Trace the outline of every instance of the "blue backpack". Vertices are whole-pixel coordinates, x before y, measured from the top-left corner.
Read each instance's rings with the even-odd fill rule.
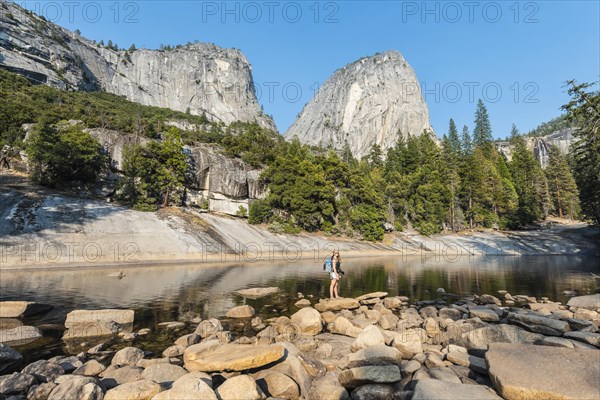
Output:
[[[323,270],[328,273],[331,273],[333,270],[332,260],[331,257],[327,257],[329,258],[326,258],[324,263],[323,266]]]

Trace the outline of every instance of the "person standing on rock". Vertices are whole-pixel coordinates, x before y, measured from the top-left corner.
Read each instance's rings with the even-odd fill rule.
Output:
[[[332,265],[332,270],[330,273],[330,277],[331,281],[330,286],[330,299],[339,298],[339,281],[341,277],[340,270],[341,272],[341,259],[339,251],[334,251],[331,259]]]

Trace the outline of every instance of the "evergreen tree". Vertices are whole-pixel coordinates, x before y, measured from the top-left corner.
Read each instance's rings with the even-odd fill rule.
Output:
[[[448,138],[449,142],[451,146],[450,146],[455,155],[459,155],[461,152],[461,140],[460,140],[457,128],[453,119],[450,119],[449,125]]]
[[[468,128],[465,124],[462,129],[461,142],[461,146],[463,155],[466,156],[470,155],[472,151],[472,147],[473,145],[470,133]]]
[[[578,128],[574,133],[576,140],[572,146],[571,152],[573,161],[574,176],[579,190],[582,214],[593,221],[596,225],[600,225],[600,101],[600,93],[596,91],[591,92],[587,89],[593,85],[586,83],[579,84],[572,80],[567,82],[568,90],[572,100],[562,108],[568,112],[569,120],[577,122]]]
[[[549,160],[545,171],[548,183],[550,193],[554,208],[560,218],[567,214],[570,219],[574,219],[578,213],[579,207],[579,195],[576,183],[566,160],[557,147],[553,145],[549,150]]]
[[[531,223],[539,219],[546,217],[550,206],[547,180],[539,164],[535,159],[533,155],[527,148],[524,139],[519,136],[515,136],[511,141],[513,148],[512,160],[509,165],[515,188],[519,198],[519,202],[516,221],[521,225]]]
[[[473,133],[473,141],[474,145],[479,147],[486,146],[490,145],[493,140],[491,125],[488,114],[487,109],[485,105],[481,99],[478,100],[475,116],[475,127]]]
[[[368,157],[369,165],[373,168],[382,168],[383,166],[383,153],[380,145],[374,143],[371,147]]]

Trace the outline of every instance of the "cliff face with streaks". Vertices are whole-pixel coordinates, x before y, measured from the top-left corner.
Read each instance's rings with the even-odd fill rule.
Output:
[[[242,52],[236,49],[223,49],[213,44],[199,43],[168,51],[138,49],[129,51],[117,50],[98,45],[82,36],[47,21],[11,2],[1,2],[0,7],[0,67],[24,75],[33,81],[68,90],[104,91],[123,96],[132,101],[145,105],[163,107],[199,115],[205,114],[211,120],[224,122],[228,124],[235,121],[256,122],[263,127],[276,130],[273,121],[261,111],[255,93],[251,66]]]
[[[331,146],[337,149],[342,149],[347,141],[354,156],[359,158],[367,154],[373,144],[379,145],[384,151],[394,146],[402,133],[404,137],[421,135],[425,132],[438,141],[430,125],[428,108],[422,96],[419,83],[412,68],[398,51],[391,51],[361,59],[338,70],[321,86],[312,101],[307,104],[285,135],[289,141],[296,136],[302,142],[312,145]]]

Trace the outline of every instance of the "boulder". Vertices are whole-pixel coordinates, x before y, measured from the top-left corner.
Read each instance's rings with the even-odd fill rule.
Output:
[[[452,308],[443,308],[439,310],[439,317],[443,319],[447,319],[447,318],[451,319],[455,321],[462,319],[462,315],[460,311],[456,309]]]
[[[402,360],[402,354],[396,348],[387,346],[383,344],[379,344],[359,350],[356,352],[348,355],[348,368],[352,368],[373,365],[398,365]]]
[[[291,316],[291,322],[300,328],[300,330],[303,334],[307,334],[313,336],[321,333],[322,329],[322,322],[320,313],[315,309],[311,307],[305,307],[300,310]]]
[[[542,340],[544,336],[526,331],[518,327],[504,324],[497,325],[491,325],[469,331],[470,332],[463,333],[458,341],[460,344],[468,349],[478,349],[487,350],[488,344],[497,342],[508,343],[534,343],[539,340]]]
[[[0,343],[7,345],[12,345],[16,346],[28,344],[33,342],[42,337],[42,332],[38,328],[31,326],[20,326],[10,329],[0,330]]]
[[[175,341],[175,345],[177,345],[181,346],[185,348],[198,343],[200,342],[201,338],[198,334],[194,333],[193,333],[182,336]]]
[[[153,381],[160,384],[164,388],[170,388],[173,382],[182,377],[187,375],[187,371],[181,367],[173,364],[161,363],[162,364],[157,364],[144,369],[141,375],[143,379]]]
[[[338,316],[328,327],[328,330],[332,333],[348,336],[356,338],[362,331],[361,329],[355,326],[346,318],[342,316]]]
[[[448,353],[446,357],[448,361],[452,362],[456,365],[467,367],[476,372],[483,374],[487,374],[487,367],[484,359],[479,357],[474,356],[464,352],[453,351]]]
[[[557,311],[559,311],[559,304],[557,303],[530,303],[526,306],[533,311],[538,313],[542,315],[549,315]]]
[[[444,367],[445,365],[441,358],[436,353],[432,352],[428,352],[427,354],[426,352],[424,363],[427,368],[431,369]]]
[[[402,355],[403,359],[410,359],[415,355],[423,352],[422,342],[425,337],[425,332],[421,329],[412,329],[408,330],[403,330],[400,335],[395,337],[392,341],[392,346],[399,350]]]
[[[162,392],[153,397],[152,400],[217,400],[217,396],[209,385],[204,381],[196,378],[192,383],[192,380],[186,381],[187,384],[175,387],[175,382],[171,389]],[[186,378],[184,377],[179,379]]]
[[[52,363],[48,361],[44,360],[40,360],[26,366],[21,372],[27,374],[33,375],[38,381],[43,382],[49,382],[54,381],[58,377],[64,374],[64,369],[60,365]]]
[[[172,357],[178,357],[184,354],[186,348],[180,345],[175,345],[169,347],[163,351],[162,355],[169,358]]]
[[[57,385],[52,382],[48,383],[43,383],[32,387],[27,394],[27,400],[48,400],[49,397],[52,391]]]
[[[567,322],[536,315],[526,314],[509,313],[508,318],[508,322],[522,327],[529,331],[549,336],[561,336],[566,332],[570,330],[569,324]]]
[[[246,298],[255,299],[268,296],[277,293],[280,289],[277,287],[270,287],[266,288],[252,288],[239,290],[234,293]]]
[[[597,350],[569,349],[555,347],[520,344],[491,343],[485,357],[489,368],[489,374],[494,386],[500,395],[508,400],[527,399],[599,399],[600,366]]]
[[[20,301],[0,301],[0,318],[17,318],[26,317],[37,314],[44,313],[52,309],[52,306],[38,303],[34,302]]]
[[[173,358],[169,357],[162,357],[164,358],[148,359],[143,359],[139,361],[136,365],[138,367],[143,368],[145,369],[155,365],[162,364],[168,364],[172,363]]]
[[[138,367],[126,366],[118,368],[113,366],[108,368],[100,375],[102,378],[101,383],[107,388],[111,388],[128,383],[134,382],[138,381],[142,379],[142,375],[143,369]]]
[[[21,354],[17,351],[13,349],[8,345],[0,342],[0,372],[14,370],[22,362],[23,358]]]
[[[401,307],[402,305],[402,300],[401,300],[397,297],[393,297],[389,298],[385,298],[383,301],[383,304],[386,308],[391,309],[396,309]]]
[[[127,347],[120,350],[116,353],[112,359],[111,365],[124,366],[135,366],[140,360],[144,358],[144,351],[140,349],[133,347]]]
[[[222,325],[218,319],[212,318],[211,319],[205,320],[199,323],[199,324],[196,328],[194,333],[198,334],[202,339],[204,339],[221,331],[223,331]]]
[[[196,386],[200,380],[211,388],[213,387],[212,377],[208,374],[204,372],[196,371],[185,375],[176,380],[172,385],[172,389],[181,389],[183,390],[188,389],[191,391],[195,390]]]
[[[101,374],[106,368],[103,364],[100,363],[96,360],[93,359],[88,361],[80,367],[73,371],[73,375],[93,376],[97,376]]]
[[[470,318],[475,318],[475,317],[479,318],[483,321],[490,322],[495,322],[499,321],[499,317],[497,313],[491,309],[483,307],[469,307]]]
[[[596,310],[600,309],[600,293],[596,294],[583,296],[578,296],[570,298],[566,306],[572,307],[581,308],[592,310]]]
[[[147,380],[140,380],[140,381],[125,383],[107,391],[104,397],[104,400],[123,400],[127,399],[138,400],[150,400],[162,391],[161,386],[157,383]]]
[[[573,348],[575,347],[571,341],[567,339],[559,337],[555,337],[551,336],[549,337],[544,337],[538,344],[542,345],[558,347]]]
[[[32,386],[36,384],[37,381],[35,377],[32,375],[24,373],[16,373],[16,372],[11,375],[0,376],[0,396],[5,395],[21,394],[27,393]]]
[[[498,395],[484,386],[463,384],[446,382],[440,380],[430,379],[426,379],[417,381],[413,395],[412,400],[430,400],[434,399],[439,400],[502,400]]]
[[[270,397],[277,398],[295,400],[300,398],[300,389],[297,383],[289,376],[279,372],[269,372],[263,377],[257,380],[256,382],[265,395]]]
[[[62,376],[60,380],[57,380],[58,385],[53,389],[48,397],[48,400],[62,400],[67,399],[90,400],[102,400],[104,396],[103,391],[94,378],[74,375],[70,375],[66,376]]]
[[[386,400],[391,397],[395,390],[394,386],[383,384],[369,384],[358,387],[352,391],[351,396],[351,400]]]
[[[600,334],[596,333],[588,332],[582,332],[576,331],[574,332],[569,332],[565,333],[564,337],[577,340],[594,346],[600,348]]]
[[[411,375],[415,372],[421,368],[421,363],[415,360],[412,360],[408,361],[404,360],[400,365],[401,372],[403,376]]]
[[[399,321],[399,317],[393,314],[385,314],[387,315],[382,315],[379,320],[379,324],[383,330],[390,330],[394,329],[397,325]]]
[[[215,391],[219,400],[238,400],[242,399],[247,400],[257,400],[266,399],[265,395],[255,381],[248,375],[241,375],[228,379],[220,386]]]
[[[248,305],[244,305],[236,307],[235,307],[230,310],[226,313],[227,318],[250,318],[254,316],[255,312],[254,308]]]
[[[339,374],[339,383],[346,388],[354,388],[363,385],[373,383],[394,383],[401,380],[400,368],[396,365],[387,365],[383,366],[368,366],[352,368],[344,370]]]
[[[370,326],[365,327],[362,331],[357,337],[353,344],[352,343],[351,350],[354,352],[372,346],[381,345],[385,344],[385,340],[379,328],[373,325],[368,325]]]
[[[439,367],[431,368],[428,372],[431,378],[440,381],[451,383],[461,384],[462,382],[458,376],[454,373],[452,369],[444,366]]]
[[[229,344],[221,345],[217,347],[213,347],[209,350],[194,348],[203,344],[187,347],[184,356],[184,360],[186,369],[191,372],[196,371],[202,371],[206,372],[215,371],[241,371],[261,367],[273,363],[282,359],[285,354],[285,349],[280,345],[255,345]]]
[[[480,296],[479,299],[483,304],[493,304],[499,306],[502,304],[500,300],[494,296],[492,295],[486,294],[484,294]]]
[[[315,304],[314,308],[320,312],[333,311],[338,311],[346,309],[349,310],[358,308],[361,306],[357,300],[350,298],[338,298],[322,301]]]
[[[326,371],[326,367],[319,361],[303,353],[298,353],[296,356],[302,365],[308,373],[312,378],[317,378],[325,375]]]
[[[311,304],[309,300],[307,299],[300,299],[302,300],[298,300],[295,304],[296,307],[300,308],[309,307]]]
[[[307,398],[310,400],[350,400],[350,397],[346,389],[338,383],[336,379],[335,383],[332,379],[327,379],[323,378],[315,381],[310,387]]]

